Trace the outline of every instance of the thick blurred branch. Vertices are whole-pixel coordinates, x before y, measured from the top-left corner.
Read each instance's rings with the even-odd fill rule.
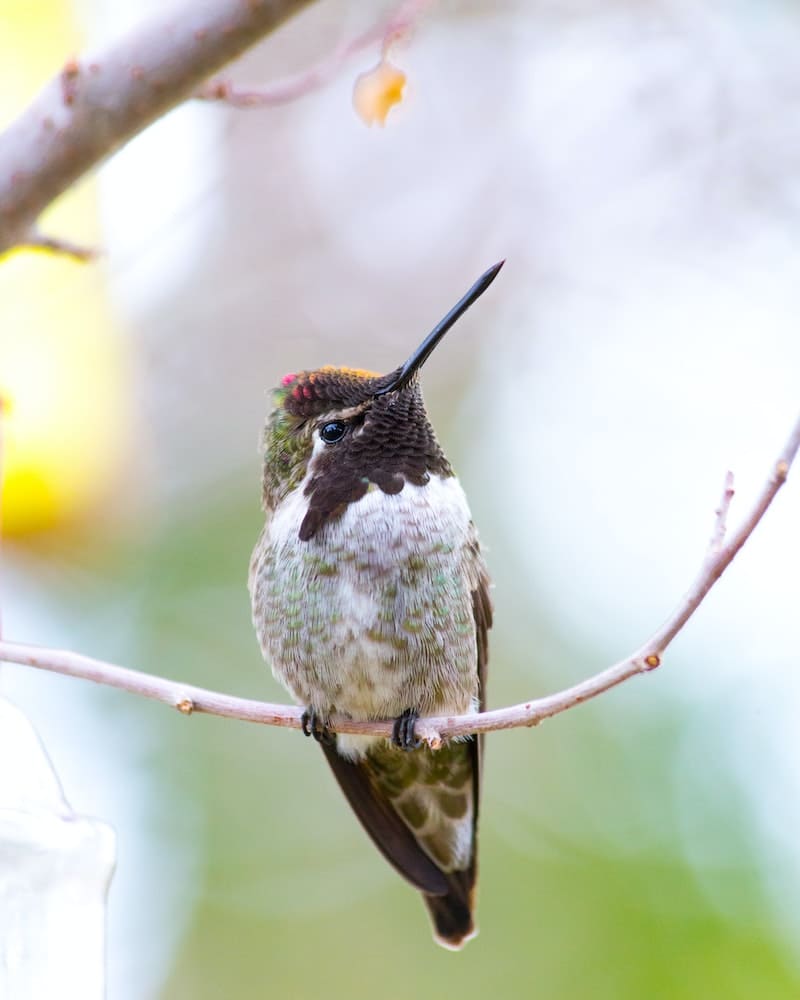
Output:
[[[435,748],[444,739],[468,734],[533,725],[595,697],[637,675],[651,671],[660,665],[665,651],[696,611],[707,594],[748,539],[785,481],[800,446],[800,422],[799,418],[790,436],[755,504],[737,531],[725,542],[725,517],[733,495],[730,473],[726,478],[722,504],[717,512],[711,550],[705,558],[701,570],[672,616],[632,655],[590,678],[558,693],[506,708],[471,715],[425,718],[417,723],[416,734]],[[199,712],[265,724],[297,729],[301,727],[301,709],[233,697],[131,670],[74,653],[0,641],[0,660],[27,665],[112,686],[168,704],[186,714]],[[331,720],[331,729],[345,733],[390,736],[392,725],[389,721],[365,722],[336,718]]]
[[[311,2],[307,0],[189,0],[150,20],[107,49],[68,61],[25,111],[0,136],[0,254],[18,245],[42,242],[31,236],[41,211],[84,174],[173,107],[192,96],[202,82]]]

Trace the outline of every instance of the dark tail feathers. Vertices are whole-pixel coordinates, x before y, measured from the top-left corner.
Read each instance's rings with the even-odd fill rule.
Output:
[[[442,946],[452,950],[459,950],[469,940],[477,934],[472,915],[474,900],[474,871],[451,872],[447,876],[448,892],[443,895],[422,894],[433,921],[435,938]]]

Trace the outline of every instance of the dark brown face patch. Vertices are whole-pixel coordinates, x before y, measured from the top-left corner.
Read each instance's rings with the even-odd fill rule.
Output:
[[[407,482],[423,486],[432,474],[452,476],[452,470],[439,445],[428,419],[416,379],[400,390],[376,398],[373,393],[392,376],[374,376],[345,369],[322,369],[315,372],[301,373],[285,380],[286,393],[283,405],[290,414],[305,420],[342,420],[347,429],[341,441],[327,445],[315,461],[314,474],[304,490],[310,504],[298,533],[301,540],[308,541],[330,520],[341,515],[348,505],[362,498],[372,483],[387,494],[398,494]]]

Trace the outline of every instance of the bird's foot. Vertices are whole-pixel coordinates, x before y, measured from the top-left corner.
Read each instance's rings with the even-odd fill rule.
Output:
[[[419,712],[412,708],[408,708],[399,716],[395,719],[393,727],[391,741],[394,746],[405,751],[411,751],[419,748],[423,743],[415,737],[415,725],[419,718]]]
[[[302,713],[301,720],[301,729],[305,736],[313,736],[317,742],[329,744],[334,742],[335,738],[329,727],[327,718],[322,716],[313,708],[309,707]]]

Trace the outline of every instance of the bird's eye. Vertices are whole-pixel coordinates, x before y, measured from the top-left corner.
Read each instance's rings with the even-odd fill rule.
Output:
[[[323,425],[320,430],[320,436],[324,442],[330,444],[335,443],[341,440],[345,434],[346,428],[345,424],[340,421],[332,421]]]

